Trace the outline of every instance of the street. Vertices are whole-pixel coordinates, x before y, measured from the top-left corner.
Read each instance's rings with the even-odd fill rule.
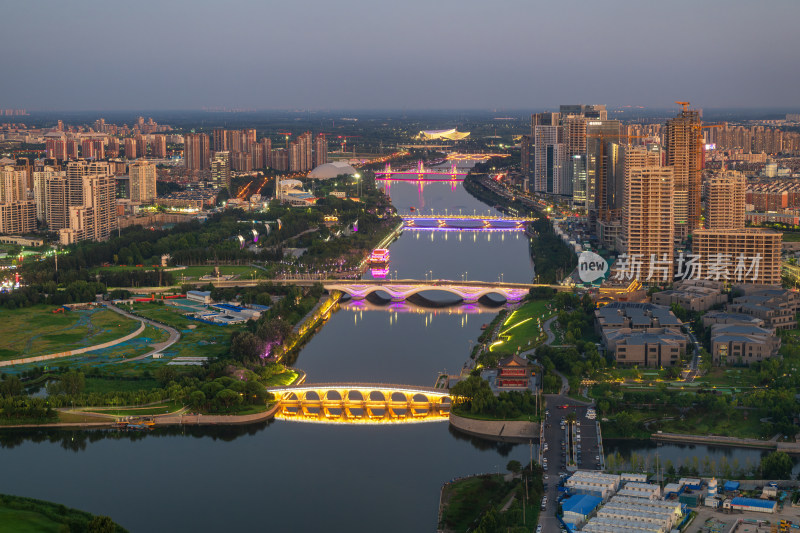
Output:
[[[567,473],[567,456],[575,457],[579,469],[587,470],[600,469],[601,462],[597,458],[602,455],[598,447],[597,420],[587,418],[587,411],[590,406],[564,395],[546,395],[547,413],[543,433],[544,439],[540,446],[544,471],[545,496],[547,500],[546,508],[540,516],[539,522],[542,526],[542,533],[558,533],[561,526],[555,516],[558,505],[557,501],[558,495],[557,487],[560,476]],[[574,440],[570,440],[567,432],[572,429],[568,423],[564,425],[565,429],[561,429],[562,417],[566,422],[570,412],[575,415]]]

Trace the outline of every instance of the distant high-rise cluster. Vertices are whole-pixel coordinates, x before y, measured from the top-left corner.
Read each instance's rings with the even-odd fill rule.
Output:
[[[531,116],[531,134],[521,138],[521,169],[524,177],[532,177],[536,193],[567,200],[587,214],[587,220],[602,244],[623,254],[628,273],[643,281],[668,282],[681,273],[677,253],[691,244],[699,272],[733,272],[731,262],[748,263],[748,272],[758,272],[758,283],[772,284],[780,282],[780,232],[745,228],[747,202],[767,206],[790,203],[787,199],[796,187],[780,187],[771,182],[750,193],[743,173],[730,169],[705,170],[706,150],[713,149],[715,141],[730,150],[785,153],[792,148],[790,132],[759,126],[750,128],[702,124],[702,111],[689,108],[689,103],[682,102],[683,110],[663,124],[635,124],[623,126],[617,120],[608,120],[605,106],[565,105],[556,113],[539,113]],[[767,163],[764,176],[776,175],[778,165]],[[749,278],[745,282],[757,282]]]

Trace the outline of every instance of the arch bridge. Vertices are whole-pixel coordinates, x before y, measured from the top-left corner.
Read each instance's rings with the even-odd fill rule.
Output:
[[[275,418],[298,421],[326,423],[359,424],[375,424],[428,422],[448,420],[451,402],[448,390],[402,385],[358,383],[320,383],[295,386],[267,388],[269,392],[273,393],[279,401],[279,408]]]
[[[358,280],[354,281],[326,281],[322,283],[328,291],[337,290],[347,294],[355,300],[362,300],[375,291],[382,291],[388,294],[392,301],[399,302],[423,291],[436,290],[444,291],[457,296],[467,303],[475,303],[482,297],[492,294],[500,296],[510,303],[518,302],[527,295],[530,289],[537,285],[530,284],[478,282],[439,280],[426,281],[420,280]]]

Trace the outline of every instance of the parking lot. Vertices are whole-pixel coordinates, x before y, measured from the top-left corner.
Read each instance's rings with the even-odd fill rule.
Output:
[[[775,514],[752,512],[728,511],[717,510],[706,507],[698,507],[696,510],[698,514],[684,533],[727,533],[738,520],[758,520],[767,521],[771,524],[759,527],[753,523],[742,523],[731,533],[772,533],[771,525],[782,519],[791,521],[795,524],[800,523],[800,509],[787,504],[783,509],[779,509]]]
[[[557,508],[557,486],[560,476],[567,473],[567,446],[571,445],[570,456],[581,459],[576,468],[585,470],[600,469],[597,429],[597,422],[587,417],[587,406],[566,396],[556,395],[546,395],[547,414],[545,418],[542,447],[542,464],[545,469],[545,495],[548,501],[538,521],[543,526],[542,533],[559,533],[560,525],[555,516]],[[562,430],[561,419],[567,420],[569,413],[574,413],[575,418],[574,445],[567,437],[567,423]]]

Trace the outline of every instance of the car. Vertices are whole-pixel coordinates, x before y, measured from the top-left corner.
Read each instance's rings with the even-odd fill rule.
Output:
[[[546,474],[543,479],[546,480],[550,479],[549,478]]]
[[[537,525],[536,533],[541,533],[542,529],[542,526],[541,525]]]
[[[595,459],[598,461],[600,461],[600,458],[598,454]]]
[[[561,409],[567,409],[568,407],[568,405],[560,405],[556,408]]]

